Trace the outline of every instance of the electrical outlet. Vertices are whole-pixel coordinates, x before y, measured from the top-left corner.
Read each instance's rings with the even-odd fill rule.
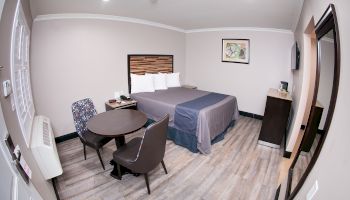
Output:
[[[319,188],[318,187],[318,181],[316,180],[315,182],[307,194],[307,195],[306,199],[308,200],[312,200],[313,198],[317,192]]]

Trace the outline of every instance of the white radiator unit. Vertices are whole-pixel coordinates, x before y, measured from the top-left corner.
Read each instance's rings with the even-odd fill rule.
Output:
[[[52,129],[49,118],[42,116],[35,116],[33,123],[31,141],[31,149],[35,159],[36,160],[43,175],[46,180],[53,178],[62,174],[63,170],[61,165],[57,151],[56,146],[54,135]]]

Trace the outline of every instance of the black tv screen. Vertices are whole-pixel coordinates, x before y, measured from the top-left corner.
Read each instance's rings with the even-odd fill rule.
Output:
[[[300,60],[300,53],[297,42],[295,42],[292,48],[291,53],[291,69],[296,70],[300,69],[299,68]]]

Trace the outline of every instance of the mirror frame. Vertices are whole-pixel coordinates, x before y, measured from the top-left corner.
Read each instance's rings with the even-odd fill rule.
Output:
[[[304,183],[308,175],[311,171],[315,164],[318,158],[328,133],[334,112],[335,107],[337,99],[337,95],[339,86],[340,70],[340,41],[339,32],[336,13],[335,9],[334,4],[330,4],[316,25],[315,29],[317,40],[317,64],[315,85],[313,98],[312,105],[309,117],[308,124],[306,127],[304,135],[295,157],[288,172],[287,186],[287,190],[286,194],[285,199],[293,199],[300,190]],[[334,41],[334,73],[332,91],[330,103],[324,127],[324,133],[322,135],[313,155],[306,169],[293,191],[291,191],[292,179],[293,174],[293,170],[300,154],[302,145],[304,141],[305,135],[308,130],[309,122],[314,114],[314,109],[316,104],[319,85],[320,73],[320,61],[321,63],[319,40],[326,34],[333,29]]]

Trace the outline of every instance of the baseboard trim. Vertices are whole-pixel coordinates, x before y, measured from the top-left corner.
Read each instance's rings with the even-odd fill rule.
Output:
[[[290,158],[292,153],[293,152],[285,151],[284,150],[283,157],[288,158]]]
[[[258,144],[265,146],[267,146],[273,148],[279,149],[280,147],[280,145],[275,144],[268,142],[260,140],[258,140]]]
[[[256,114],[243,111],[239,111],[239,114],[243,116],[252,118],[262,120],[263,118],[263,116]]]
[[[77,132],[72,132],[74,133],[71,133],[57,137],[55,138],[55,142],[58,143],[60,143],[74,138],[78,137],[78,136]]]

